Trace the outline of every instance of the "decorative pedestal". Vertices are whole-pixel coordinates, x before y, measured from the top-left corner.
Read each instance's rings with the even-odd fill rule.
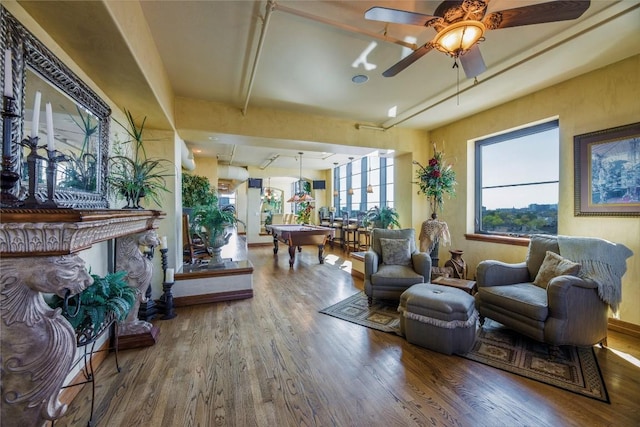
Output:
[[[142,210],[132,211],[110,210],[34,209],[2,209],[0,228],[0,318],[2,322],[0,340],[2,358],[1,375],[2,390],[0,410],[0,419],[9,421],[14,425],[39,426],[63,416],[67,408],[58,401],[58,395],[71,368],[76,350],[76,336],[69,323],[58,313],[45,304],[41,293],[54,293],[63,297],[68,290],[72,296],[81,291],[92,282],[83,260],[76,254],[96,243],[156,228],[164,213],[157,211]]]

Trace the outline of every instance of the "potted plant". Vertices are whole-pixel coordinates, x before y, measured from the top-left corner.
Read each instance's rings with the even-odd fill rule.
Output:
[[[66,161],[65,176],[60,186],[62,186],[74,189],[80,189],[86,191],[95,191],[97,178],[97,157],[90,151],[91,143],[91,138],[95,135],[99,128],[96,118],[87,112],[83,112],[80,106],[76,105],[77,112],[79,119],[68,112],[69,119],[78,126],[83,135],[83,144],[78,154],[71,150],[66,156]]]
[[[380,208],[375,206],[366,212],[362,224],[368,227],[371,225],[376,228],[384,228],[384,229],[397,227],[400,228],[401,226],[399,222],[399,215],[395,209],[387,206]]]
[[[413,164],[418,165],[417,176],[419,188],[418,194],[423,194],[427,196],[432,213],[432,218],[436,219],[438,211],[441,211],[443,207],[443,197],[445,194],[450,197],[455,195],[456,175],[451,165],[446,163],[443,151],[438,151],[434,142],[434,154],[425,167],[418,162],[413,160]]]
[[[68,320],[80,338],[89,341],[101,332],[104,327],[113,319],[120,321],[124,321],[135,302],[137,290],[129,286],[125,278],[127,271],[119,271],[102,277],[91,275],[95,282],[67,301],[54,294],[48,304],[53,308],[61,308],[63,316]]]
[[[144,146],[142,137],[146,116],[138,128],[130,111],[125,110],[128,122],[126,126],[114,119],[122,127],[126,130],[130,139],[115,146],[116,155],[109,158],[110,168],[108,178],[108,182],[116,197],[125,199],[127,203],[126,209],[142,209],[139,201],[144,197],[148,197],[160,207],[159,192],[170,192],[166,187],[166,178],[174,175],[168,172],[168,168],[171,163],[168,159],[148,158]],[[133,153],[129,154],[125,152],[125,144],[133,142]]]
[[[235,208],[232,204],[219,208],[218,202],[218,198],[215,192],[210,192],[208,202],[193,207],[193,218],[192,223],[195,231],[204,230],[204,234],[203,239],[208,250],[212,256],[211,263],[216,264],[222,263],[222,259],[220,255],[222,247],[228,243],[232,233],[227,230],[231,227],[235,227],[239,223],[245,224],[235,216]]]
[[[432,213],[431,218],[424,221],[421,227],[421,231],[419,237],[421,251],[425,251],[430,253],[434,267],[438,267],[439,259],[439,246],[441,242],[444,246],[450,244],[450,235],[447,223],[438,219],[438,211],[442,211],[443,205],[444,195],[450,197],[455,195],[456,175],[451,165],[446,163],[443,151],[438,151],[434,142],[434,154],[425,167],[418,162],[413,160],[413,163],[419,167],[417,172],[418,184],[420,188],[417,194],[423,194],[427,196]]]

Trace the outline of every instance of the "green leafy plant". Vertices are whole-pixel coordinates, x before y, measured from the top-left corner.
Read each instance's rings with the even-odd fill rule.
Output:
[[[310,224],[311,219],[311,215],[313,207],[310,202],[299,202],[298,205],[297,218],[296,222],[299,224]]]
[[[386,206],[381,208],[375,206],[367,211],[363,219],[363,224],[366,226],[372,225],[376,228],[384,228],[384,229],[397,227],[400,228],[401,226],[399,222],[399,215],[394,208]]]
[[[417,171],[417,183],[420,187],[419,194],[427,195],[432,213],[435,214],[443,209],[443,197],[445,194],[450,197],[455,195],[456,177],[455,171],[453,171],[452,166],[446,163],[443,152],[437,150],[434,142],[434,155],[429,161],[426,167],[415,161],[412,162],[420,168]]]
[[[206,205],[212,203],[212,200],[217,200],[216,192],[211,187],[210,181],[204,176],[193,175],[184,173],[182,176],[182,205],[186,207],[194,207],[200,205]]]
[[[234,205],[228,205],[221,208],[218,204],[218,198],[216,192],[210,192],[208,200],[206,204],[201,204],[193,207],[192,215],[193,213],[192,226],[196,234],[202,229],[206,231],[205,238],[207,247],[214,247],[223,240],[228,241],[228,237],[227,228],[237,226],[238,223],[244,224],[245,223],[237,218]]]
[[[91,275],[94,280],[93,284],[89,286],[79,294],[69,300],[68,308],[62,313],[77,332],[87,329],[98,331],[110,312],[113,312],[119,321],[124,320],[135,303],[137,290],[129,286],[125,279],[127,271],[119,271],[102,277]],[[53,308],[64,308],[64,299],[55,294],[48,304]]]
[[[96,189],[97,171],[96,169],[97,159],[95,155],[88,151],[91,139],[98,130],[99,126],[95,117],[87,112],[83,112],[80,106],[76,105],[77,114],[79,117],[79,121],[75,115],[68,113],[70,119],[79,127],[83,134],[83,144],[78,154],[71,151],[66,156],[66,163],[68,166],[65,170],[66,175],[62,181],[61,186],[89,191],[93,191]]]
[[[116,197],[125,199],[128,205],[124,208],[135,209],[141,209],[140,203],[141,197],[147,197],[159,206],[161,205],[159,196],[161,192],[169,192],[166,186],[166,179],[174,174],[167,172],[171,163],[168,159],[148,158],[144,146],[142,137],[146,116],[138,128],[130,111],[125,110],[128,122],[127,126],[114,119],[121,127],[126,130],[130,138],[129,140],[116,145],[116,154],[109,159],[110,168],[108,181]],[[125,146],[133,142],[133,152],[130,156],[125,153]]]

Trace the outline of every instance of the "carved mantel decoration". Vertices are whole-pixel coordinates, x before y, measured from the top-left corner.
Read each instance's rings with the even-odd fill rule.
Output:
[[[51,309],[44,301],[42,293],[54,293],[62,297],[79,293],[93,282],[77,252],[87,249],[96,243],[156,229],[165,213],[152,210],[1,209],[0,214],[0,317],[2,332],[0,336],[2,386],[0,419],[11,420],[17,425],[39,425],[62,416],[67,408],[58,401],[60,389],[71,367],[75,353],[75,333],[60,311]]]

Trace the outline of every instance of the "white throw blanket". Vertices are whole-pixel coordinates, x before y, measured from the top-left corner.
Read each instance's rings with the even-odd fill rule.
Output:
[[[435,219],[429,219],[422,223],[419,239],[420,245],[420,251],[430,253],[434,248],[436,244],[439,244],[445,246],[449,245],[451,241],[449,230],[446,222]]]
[[[613,312],[617,312],[622,298],[621,280],[626,271],[626,259],[632,256],[633,252],[624,245],[610,242],[599,238],[564,236],[558,235],[558,242],[560,255],[581,265],[579,276],[591,279],[597,283],[600,298],[610,306]]]

